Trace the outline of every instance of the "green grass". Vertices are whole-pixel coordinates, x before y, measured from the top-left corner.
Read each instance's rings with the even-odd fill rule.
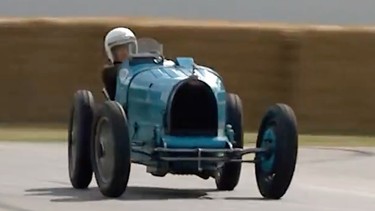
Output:
[[[39,125],[37,126],[33,125],[31,126],[26,125],[22,126],[0,126],[0,140],[7,141],[35,141],[39,142],[52,141],[66,141],[67,137],[67,129],[65,126],[57,125]],[[360,136],[320,135],[299,135],[299,141],[300,145],[305,146],[354,146],[371,146],[375,147],[375,137],[364,136]],[[255,144],[257,134],[253,133],[245,133],[245,140],[246,144],[253,145]]]
[[[68,133],[66,127],[59,125],[41,125],[35,126],[24,125],[20,126],[0,126],[0,141],[36,141],[40,142],[47,141],[66,141]]]

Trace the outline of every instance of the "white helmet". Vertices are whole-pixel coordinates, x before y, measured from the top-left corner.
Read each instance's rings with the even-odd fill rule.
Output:
[[[136,38],[134,34],[130,29],[122,27],[112,29],[110,32],[108,32],[105,38],[104,45],[107,56],[109,60],[113,63],[114,61],[112,50],[113,47],[121,45],[128,44],[129,48],[129,54],[135,54],[137,51],[137,42]]]

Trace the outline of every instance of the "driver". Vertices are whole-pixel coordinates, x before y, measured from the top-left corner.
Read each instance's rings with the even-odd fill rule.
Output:
[[[113,29],[107,33],[105,37],[104,44],[106,54],[109,61],[110,65],[105,68],[102,73],[102,79],[106,90],[111,100],[114,100],[115,96],[116,88],[117,75],[119,70],[119,66],[123,61],[127,59],[130,53],[136,54],[137,50],[137,43],[136,38],[134,34],[130,29],[122,27],[118,27]]]

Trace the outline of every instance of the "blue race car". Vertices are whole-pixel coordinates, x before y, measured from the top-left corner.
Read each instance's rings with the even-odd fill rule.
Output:
[[[238,184],[242,163],[254,163],[258,189],[263,197],[277,200],[285,194],[291,182],[296,164],[298,145],[297,123],[293,110],[285,104],[277,104],[268,108],[261,122],[255,148],[244,148],[244,138],[241,100],[237,94],[228,93],[219,74],[210,68],[198,65],[194,62],[193,58],[179,57],[172,61],[164,58],[161,44],[150,38],[138,39],[139,51],[121,64],[117,80],[115,100],[111,101],[103,88],[106,99],[104,103],[94,103],[94,98],[91,92],[87,90],[76,91],[70,119],[68,147],[69,155],[69,173],[72,186],[78,189],[87,188],[92,179],[93,172],[102,195],[109,197],[120,197],[126,190],[132,163],[146,165],[148,173],[160,177],[170,174],[196,175],[204,179],[214,178],[218,190],[233,190]],[[244,154],[255,154],[255,159],[245,159]]]

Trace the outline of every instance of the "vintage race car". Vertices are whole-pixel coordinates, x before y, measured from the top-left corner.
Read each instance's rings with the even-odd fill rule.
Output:
[[[108,197],[118,197],[123,194],[127,186],[132,163],[145,165],[149,174],[162,177],[167,174],[196,175],[204,179],[214,178],[218,190],[233,190],[239,182],[242,163],[255,163],[255,171],[258,188],[264,198],[279,199],[285,194],[291,182],[295,169],[298,147],[297,123],[293,110],[285,104],[277,104],[268,108],[261,122],[255,148],[244,148],[244,140],[242,106],[239,95],[228,93],[219,74],[212,69],[195,64],[193,58],[178,57],[172,61],[164,58],[161,44],[150,38],[138,39],[139,47],[138,53],[133,55],[120,66],[117,81],[117,89],[114,102],[109,99],[104,88],[103,92],[108,99],[102,103],[94,103],[94,97],[90,91],[80,90],[75,93],[70,119],[68,144],[70,181],[74,188],[81,189],[87,188],[92,179],[93,171],[101,193]],[[256,155],[254,159],[245,159],[244,155],[252,153]]]

